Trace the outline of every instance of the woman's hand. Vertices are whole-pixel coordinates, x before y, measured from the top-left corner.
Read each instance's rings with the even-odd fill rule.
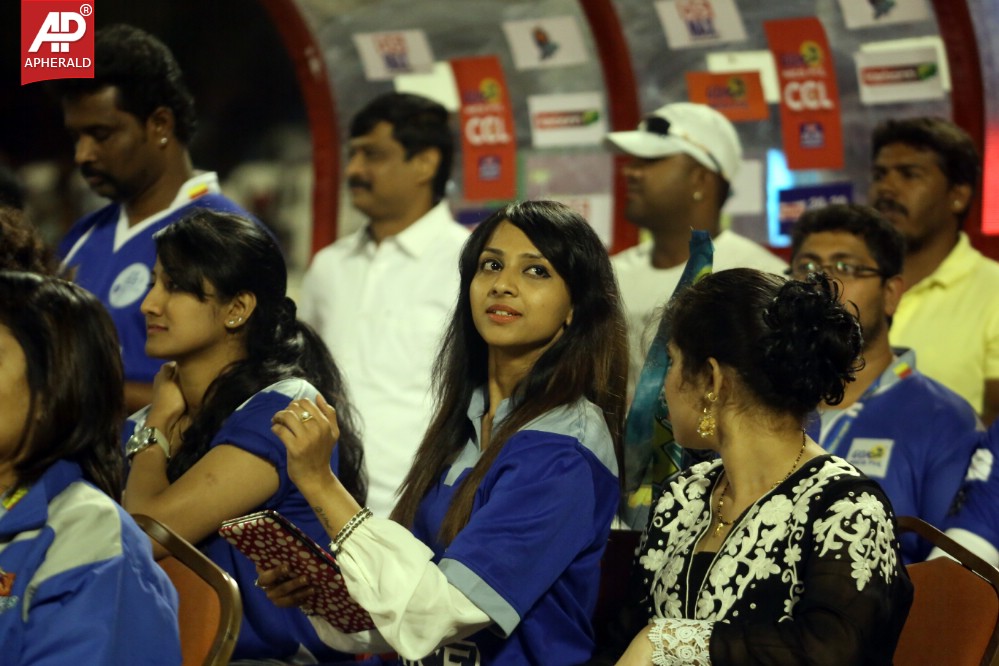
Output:
[[[152,389],[152,400],[146,421],[147,425],[158,427],[165,432],[170,433],[177,422],[186,411],[186,402],[180,387],[178,370],[175,362],[164,363],[155,376]]]
[[[254,585],[263,589],[269,600],[278,607],[298,607],[315,594],[315,589],[310,585],[306,576],[292,577],[290,571],[284,566],[271,569],[262,569],[257,567],[258,578]]]
[[[616,662],[616,666],[650,666],[652,663],[652,644],[649,638],[649,631],[652,625],[649,625],[636,636],[620,659]]]
[[[308,487],[320,487],[331,475],[330,460],[339,435],[335,409],[320,395],[315,403],[307,399],[292,400],[287,408],[276,413],[272,420],[272,430],[283,442],[287,451],[287,469],[290,479],[303,491]]]

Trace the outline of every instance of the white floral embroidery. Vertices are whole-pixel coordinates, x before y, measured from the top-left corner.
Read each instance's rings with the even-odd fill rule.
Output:
[[[656,666],[710,666],[710,638],[714,623],[695,620],[671,619],[656,619],[649,633],[649,639],[653,646],[652,663]]]
[[[712,508],[707,500],[721,470],[719,461],[701,463],[675,478],[657,504],[653,550],[645,550],[640,562],[647,574],[645,581],[649,586],[650,613],[659,618],[693,617],[698,621],[725,621],[739,617],[736,608],[746,610],[742,600],[756,592],[758,584],[772,590],[771,579],[778,578],[786,598],[777,602],[783,609],[782,621],[791,618],[804,590],[801,567],[810,557],[843,554],[860,591],[876,573],[889,582],[898,572],[891,520],[878,497],[864,491],[839,500],[826,508],[820,521],[814,515],[816,506],[824,506],[823,494],[840,482],[861,475],[845,460],[830,456],[818,461],[812,471],[757,501],[737,521],[714,558],[700,587],[686,591],[691,582],[683,577],[690,575],[685,566],[698,541],[713,525]]]
[[[827,515],[815,522],[814,529],[817,543],[821,546],[819,554],[823,555],[845,550],[851,561],[852,575],[857,582],[857,590],[861,592],[876,572],[888,583],[897,573],[897,557],[893,546],[895,535],[883,504],[875,497],[865,492],[856,497],[840,499],[832,504]]]

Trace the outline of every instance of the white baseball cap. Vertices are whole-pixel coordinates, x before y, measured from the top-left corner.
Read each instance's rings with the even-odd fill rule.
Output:
[[[680,153],[686,153],[730,183],[738,171],[742,158],[741,142],[733,125],[725,116],[707,105],[685,102],[677,102],[660,107],[641,121],[636,131],[610,132],[605,139],[618,149],[630,155],[647,159],[661,158]]]

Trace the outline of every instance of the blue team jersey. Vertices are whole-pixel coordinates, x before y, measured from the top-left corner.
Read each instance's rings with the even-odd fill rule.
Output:
[[[822,414],[821,434],[817,422],[810,425],[809,434],[830,453],[845,459],[882,486],[897,516],[916,516],[938,527],[942,525],[954,501],[968,466],[973,446],[972,436],[981,426],[973,409],[962,397],[915,370],[915,355],[910,349],[899,355],[862,397],[844,410],[828,410]],[[924,560],[931,549],[930,545],[912,533],[901,535],[902,556],[907,564]]]
[[[288,476],[286,451],[283,443],[271,430],[271,420],[276,412],[286,408],[290,400],[304,398],[315,400],[318,391],[303,379],[288,379],[276,383],[255,394],[235,410],[224,422],[209,446],[231,445],[240,448],[273,464],[279,475],[278,491],[262,505],[246,513],[270,509],[277,511],[300,528],[317,543],[327,543],[330,539],[305,499]],[[323,661],[343,656],[321,642],[304,614],[297,608],[279,608],[270,602],[263,591],[254,585],[257,575],[253,562],[215,533],[196,544],[209,558],[233,577],[240,589],[244,614],[233,659],[281,659],[293,656],[303,646]],[[130,436],[137,424],[145,419],[147,407],[129,418],[124,437]],[[334,473],[338,472],[338,456],[336,448],[330,463]]]
[[[109,666],[174,666],[181,662],[177,594],[166,573],[154,562],[150,540],[118,504],[86,481],[78,464],[63,460],[55,462],[9,511],[0,510],[0,662],[7,666],[39,664],[99,664]]]
[[[992,423],[987,431],[968,438],[976,447],[967,470],[957,511],[944,524],[945,529],[958,529],[973,533],[989,542],[994,549],[999,550],[999,472],[994,465],[999,452],[999,418]]]
[[[232,201],[219,194],[206,193],[162,216],[141,222],[124,237],[119,238],[118,230],[121,208],[120,204],[111,204],[79,220],[60,243],[59,254],[63,259],[62,274],[97,296],[109,311],[117,331],[121,347],[126,381],[150,383],[164,360],[147,357],[145,353],[146,323],[139,307],[149,287],[151,271],[156,259],[154,233],[199,208],[238,214],[255,219]]]
[[[426,666],[441,664],[511,665],[530,664],[553,666],[584,663],[593,654],[594,642],[590,620],[597,600],[602,556],[620,494],[613,444],[601,411],[587,400],[552,410],[513,435],[506,443],[477,490],[469,523],[448,546],[442,545],[436,536],[455,492],[479,458],[480,419],[484,411],[484,394],[480,389],[467,412],[477,433],[421,503],[413,527],[414,534],[434,551],[436,562],[451,584],[491,617],[495,625],[414,663]],[[498,410],[494,422],[499,423],[508,412],[506,402]]]

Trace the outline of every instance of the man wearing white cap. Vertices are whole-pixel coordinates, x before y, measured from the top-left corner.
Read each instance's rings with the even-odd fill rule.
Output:
[[[786,263],[761,246],[720,226],[720,211],[730,192],[730,184],[741,163],[742,149],[736,129],[723,115],[706,105],[682,102],[665,105],[643,119],[636,131],[612,132],[606,137],[611,146],[633,157],[622,170],[627,182],[626,218],[651,234],[651,238],[612,257],[628,318],[630,353],[629,385],[633,387],[640,371],[654,328],[650,323],[674,290],[687,260],[691,229],[707,230],[712,236],[715,271],[738,267],[749,267],[775,273],[783,273]]]

